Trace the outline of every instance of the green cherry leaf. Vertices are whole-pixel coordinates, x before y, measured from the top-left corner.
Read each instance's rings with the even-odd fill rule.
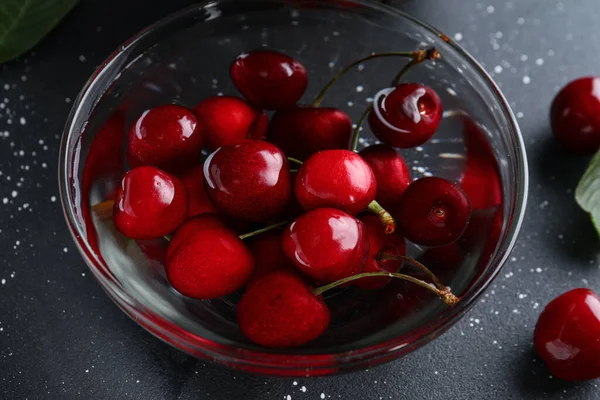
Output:
[[[600,236],[600,149],[593,158],[579,183],[575,193],[575,199],[582,209],[589,213],[592,221],[599,236]]]
[[[74,7],[78,0],[0,0],[0,63],[14,59],[32,48],[57,25],[60,20]]]

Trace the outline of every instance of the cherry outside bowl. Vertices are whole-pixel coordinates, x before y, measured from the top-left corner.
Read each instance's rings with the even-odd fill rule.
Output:
[[[528,182],[526,153],[516,120],[501,92],[485,71],[468,53],[435,29],[375,0],[216,0],[192,6],[162,20],[127,41],[106,59],[81,91],[70,114],[61,143],[60,164],[60,192],[66,219],[78,249],[101,286],[121,309],[152,334],[188,354],[252,373],[286,376],[327,375],[371,366],[401,357],[441,335],[469,310],[497,275],[515,242],[525,210]],[[201,301],[184,298],[167,284],[162,261],[166,244],[156,241],[132,241],[121,236],[110,223],[91,219],[89,206],[110,197],[126,168],[125,133],[137,116],[147,108],[171,102],[191,107],[214,94],[238,95],[228,76],[228,66],[240,52],[265,47],[278,49],[298,58],[309,69],[310,81],[303,103],[310,103],[332,75],[351,62],[373,52],[412,50],[435,45],[442,59],[416,66],[405,79],[427,84],[440,94],[446,114],[433,140],[420,147],[402,151],[414,178],[431,175],[462,181],[474,204],[475,212],[464,237],[450,248],[426,249],[409,243],[407,253],[428,263],[463,301],[451,309],[421,290],[397,281],[379,292],[345,288],[326,299],[332,309],[332,325],[324,336],[302,348],[273,351],[254,345],[242,335],[235,321],[236,294],[219,300]],[[355,122],[376,93],[387,86],[406,60],[389,58],[370,61],[341,79],[322,104],[342,108]],[[377,143],[366,127],[360,146]]]

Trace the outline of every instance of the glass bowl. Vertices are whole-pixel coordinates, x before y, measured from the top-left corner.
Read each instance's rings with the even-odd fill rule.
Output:
[[[82,256],[105,291],[123,311],[152,334],[188,354],[250,372],[284,376],[326,375],[370,366],[401,357],[441,335],[469,310],[500,270],[514,244],[525,212],[528,180],[526,153],[516,120],[496,84],[469,54],[437,30],[395,9],[371,0],[318,1],[284,0],[218,0],[196,5],[163,19],[124,43],[104,62],[83,88],[71,111],[61,143],[60,164],[60,192],[67,223]],[[332,325],[321,338],[301,348],[273,351],[251,344],[240,332],[235,322],[235,296],[204,302],[183,297],[168,285],[163,268],[165,241],[131,241],[117,233],[111,223],[90,216],[90,206],[110,197],[126,168],[124,138],[134,118],[152,106],[173,102],[192,107],[208,95],[237,93],[228,77],[228,66],[239,53],[262,47],[279,49],[299,59],[310,71],[310,84],[303,101],[310,102],[334,74],[353,61],[374,52],[410,51],[435,45],[442,58],[413,67],[404,79],[428,84],[438,92],[445,108],[444,118],[433,140],[422,146],[401,152],[412,170],[413,178],[434,175],[462,182],[473,203],[475,213],[461,241],[441,248],[427,249],[408,243],[408,253],[426,263],[463,299],[455,307],[449,307],[422,289],[396,280],[380,291],[338,290],[326,299],[333,311]],[[324,104],[342,108],[356,121],[378,91],[386,87],[406,61],[395,57],[367,61],[342,78],[325,98]],[[377,142],[365,127],[360,146]]]

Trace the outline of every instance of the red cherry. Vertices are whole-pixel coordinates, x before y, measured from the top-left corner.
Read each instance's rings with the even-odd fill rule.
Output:
[[[187,216],[188,218],[205,213],[216,213],[216,210],[209,198],[204,185],[204,168],[202,165],[191,168],[183,176],[182,174],[181,179],[187,189],[189,197],[189,203]]]
[[[379,253],[384,252],[387,254],[399,256],[404,256],[406,252],[406,244],[404,238],[400,235],[396,233],[387,236],[381,228],[381,223],[378,217],[374,215],[364,215],[359,218],[366,228],[366,232],[369,242],[369,253],[365,263],[362,269],[362,273],[371,272],[397,272],[402,265],[402,261],[396,260],[379,260]],[[378,289],[383,287],[390,282],[391,278],[385,277],[370,277],[351,282],[356,286],[366,289]]]
[[[230,75],[234,84],[243,95],[254,105],[260,108],[270,110],[280,110],[294,106],[303,95],[308,85],[308,76],[306,68],[298,61],[284,54],[268,50],[256,50],[238,56],[230,68]]]
[[[460,180],[460,184],[470,200],[474,210],[479,209],[484,209],[496,207],[502,204],[502,186],[500,173],[494,152],[487,136],[480,126],[474,121],[468,117],[464,117],[463,122],[463,138],[466,149],[466,156],[465,169],[463,175]]]
[[[358,153],[367,162],[373,171],[377,184],[377,192],[376,199],[383,207],[392,208],[399,200],[402,194],[411,181],[410,171],[403,157],[399,154],[391,147],[383,144],[366,147]]]
[[[534,335],[534,345],[537,352],[547,365],[551,373],[558,378],[571,381],[580,381],[600,378],[600,299],[597,294],[588,289],[581,288],[570,291],[556,298],[548,304],[538,319]]]
[[[550,116],[552,129],[557,140],[567,149],[574,152],[584,154],[594,154],[600,146],[600,77],[585,77],[573,81],[568,84],[555,96],[551,107]]]
[[[317,153],[310,157],[300,168],[294,187],[297,200],[305,210],[312,210],[325,207],[334,207],[355,215],[367,208],[374,199],[377,191],[375,177],[371,168],[358,154],[348,150],[326,150]]]
[[[168,173],[153,167],[145,166],[132,169],[124,177],[118,190],[113,213],[113,220],[116,228],[127,237],[134,239],[155,239],[169,234],[179,227],[187,215],[188,203],[188,195],[184,184],[176,177]]]
[[[404,192],[396,208],[394,216],[402,232],[407,239],[417,244],[428,246],[443,246],[458,240],[465,230],[471,214],[471,206],[468,198],[459,186],[442,178],[432,177],[426,177],[413,182]]]
[[[294,265],[307,275],[322,283],[329,283],[359,273],[364,265],[369,249],[369,245],[364,226],[359,220],[340,210],[331,208],[321,208],[302,215],[286,228],[282,237],[282,248],[285,254]]]
[[[181,171],[197,163],[203,144],[206,128],[203,122],[198,120],[194,112],[184,107],[176,105],[163,105],[145,111],[137,120],[130,129],[128,140],[128,160],[131,167],[149,165],[169,171]]]
[[[372,131],[381,141],[391,146],[401,148],[409,148],[421,145],[428,141],[434,134],[438,127],[442,118],[443,110],[440,98],[434,90],[426,86],[413,83],[404,83],[392,89],[385,89],[378,93],[374,101],[374,110],[369,114],[368,121]]]
[[[267,275],[274,271],[287,268],[289,269],[293,268],[291,263],[283,252],[281,245],[281,234],[271,233],[266,233],[254,238],[248,245],[255,259],[255,268],[248,285],[252,284]]]
[[[268,134],[268,139],[282,149],[288,156],[304,160],[318,151],[334,149],[347,149],[352,135],[352,122],[349,116],[342,111],[334,108],[322,108],[306,106],[300,106],[277,112],[273,117]]]
[[[321,298],[314,295],[306,284],[299,276],[292,272],[284,270],[276,271],[261,279],[249,287],[238,304],[237,317],[241,331],[252,341],[260,345],[271,348],[288,348],[303,345],[319,337],[328,327],[330,320],[330,313],[326,305]]]
[[[222,218],[217,214],[204,214],[198,215],[186,221],[177,230],[170,240],[166,258],[169,259],[178,247],[187,240],[193,237],[197,232],[217,228],[227,228],[226,224]]]
[[[222,297],[237,291],[247,283],[253,271],[254,261],[251,253],[240,238],[233,232],[225,228],[213,227],[214,228],[197,230],[193,235],[189,237],[167,256],[166,271],[167,277],[172,286],[183,295],[198,299],[210,299]]]
[[[199,103],[195,108],[196,113],[205,123],[207,127],[206,140],[206,146],[212,151],[223,146],[236,144],[248,138],[249,130],[257,118],[257,113],[254,108],[242,99],[231,96],[214,96],[206,99]]]
[[[275,219],[285,212],[292,199],[292,192],[290,175],[287,160],[282,151],[274,145],[264,141],[247,140],[235,145],[222,147],[211,154],[205,163],[205,177],[207,191],[214,205],[220,212],[233,217],[252,222],[263,222]]]

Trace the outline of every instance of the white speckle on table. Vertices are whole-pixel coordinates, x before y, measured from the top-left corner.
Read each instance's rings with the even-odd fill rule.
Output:
[[[63,252],[67,253],[68,251],[69,250],[65,247],[64,249],[63,247]]]
[[[9,201],[9,199],[5,197],[5,198],[2,199],[3,204],[7,204]]]
[[[524,75],[522,80],[523,82],[523,84],[529,84],[531,81],[530,77],[528,75]]]
[[[522,25],[525,23],[525,19],[523,17],[519,17],[517,20],[517,24]]]
[[[458,32],[454,34],[454,38],[456,41],[460,41],[464,38],[463,37],[462,33]]]
[[[542,268],[538,267],[534,270],[538,273],[542,273],[543,272]]]
[[[292,399],[291,395],[288,395],[284,397],[286,400],[291,400]]]
[[[3,286],[4,285],[6,284],[6,279],[3,278],[0,282]]]
[[[297,380],[296,382],[295,380],[293,383],[293,386],[297,386],[298,384]]]
[[[524,62],[528,60],[528,56],[525,54],[524,54],[520,56],[520,60]]]
[[[527,294],[518,294],[518,298],[521,299],[525,299],[527,296]]]
[[[511,257],[511,261],[514,262],[518,261],[517,260],[517,258],[515,257]]]
[[[11,193],[11,195],[14,199],[15,198],[18,196],[18,192],[15,190],[14,189]]]
[[[364,88],[362,85],[360,85],[356,87],[356,92],[360,93],[363,92]]]
[[[537,302],[536,301],[533,305],[533,309],[538,309],[539,307],[539,303]]]
[[[493,5],[488,5],[486,9],[487,13],[491,14],[494,13],[495,9]]]
[[[499,65],[498,65],[494,67],[494,72],[498,74],[502,72],[503,71],[503,67]]]
[[[323,393],[321,393],[320,397],[321,399],[325,399],[325,394]]]
[[[537,60],[536,58],[536,65],[540,66],[544,64],[544,60],[542,58],[538,58]]]
[[[20,120],[19,119],[21,125],[26,125],[26,119],[23,117],[21,117]]]
[[[301,392],[306,392],[307,390],[308,389],[304,386],[303,385],[300,389]]]
[[[549,205],[549,202],[547,201],[543,201],[540,205],[539,207],[542,209],[543,209]]]

